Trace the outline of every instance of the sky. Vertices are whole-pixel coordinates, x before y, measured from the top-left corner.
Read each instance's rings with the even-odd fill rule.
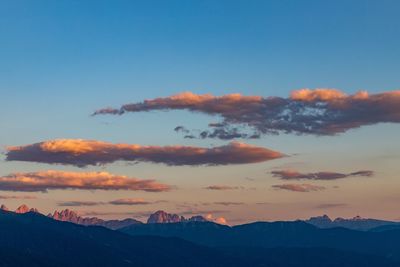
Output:
[[[291,220],[325,214],[335,217],[359,216],[399,220],[400,183],[398,179],[400,151],[399,98],[400,22],[398,15],[400,3],[394,0],[314,1],[277,0],[259,1],[220,0],[168,1],[36,1],[6,0],[0,2],[0,121],[2,126],[0,133],[0,202],[13,209],[24,202],[46,214],[56,209],[71,208],[83,214],[109,218],[133,217],[143,219],[150,213],[160,209],[184,215],[199,214],[225,218],[231,224],[262,220]],[[285,125],[287,131],[270,125],[278,115],[264,114],[277,99],[285,103],[278,106],[294,114],[298,106],[305,107],[304,116]],[[228,130],[237,127],[247,135],[233,138],[200,137],[201,131]],[[119,188],[96,184],[103,177],[120,184]],[[121,115],[91,114],[105,108],[112,108]],[[54,142],[45,150],[46,141],[65,140],[60,151]],[[33,189],[32,184],[50,182],[53,187]],[[330,128],[337,117],[343,118],[337,132]],[[307,117],[309,109],[319,113],[317,120]],[[134,147],[116,148],[115,144],[139,145]],[[329,179],[326,172],[344,174]],[[111,204],[120,199],[129,201],[123,205]],[[120,107],[131,103],[136,104],[132,110]],[[222,123],[222,127],[211,127],[209,123]],[[133,153],[135,157],[128,159],[124,153]],[[104,152],[114,159],[104,160]],[[76,187],[77,179],[86,186]],[[326,127],[315,126],[322,121]],[[248,138],[255,132],[258,138]]]

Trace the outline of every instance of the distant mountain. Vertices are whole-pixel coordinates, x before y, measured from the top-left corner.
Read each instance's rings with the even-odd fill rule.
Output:
[[[233,247],[288,248],[303,248],[322,247],[359,253],[372,254],[376,256],[381,256],[391,260],[400,261],[400,246],[397,244],[400,239],[400,230],[387,231],[378,233],[374,232],[358,231],[343,228],[321,229],[302,221],[297,221],[293,222],[260,222],[230,227],[209,222],[201,223],[194,222],[184,223],[158,224],[151,224],[133,225],[119,230],[135,236],[150,235],[168,237],[178,237],[199,244],[215,247]]]
[[[320,228],[327,228],[342,227],[355,230],[367,231],[377,227],[388,225],[393,225],[400,224],[397,222],[389,221],[373,219],[368,219],[357,216],[353,218],[348,219],[340,218],[341,217],[332,220],[326,215],[314,217],[304,221]]]
[[[106,220],[100,219],[96,217],[81,217],[75,212],[68,209],[60,211],[56,211],[52,214],[48,214],[48,217],[59,221],[63,221],[70,222],[82,225],[94,225],[101,226],[115,230],[124,227],[134,224],[139,224],[143,223],[134,219],[129,218],[121,220]]]
[[[15,213],[22,214],[29,212],[33,212],[38,213],[40,212],[35,208],[30,208],[26,205],[24,204],[20,206],[15,210]],[[6,211],[10,211],[9,210],[5,205],[1,205],[0,210]]]
[[[202,216],[197,215],[187,219],[185,217],[177,215],[178,214],[170,214],[164,211],[160,210],[150,215],[147,221],[148,224],[157,223],[167,223],[188,222],[194,222],[192,221],[201,222],[205,222],[208,220]]]

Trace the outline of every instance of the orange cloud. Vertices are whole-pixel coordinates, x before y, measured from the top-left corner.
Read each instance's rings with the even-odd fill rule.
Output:
[[[276,189],[283,190],[287,190],[297,192],[303,192],[320,191],[325,189],[325,187],[321,186],[314,185],[310,184],[284,184],[280,185],[273,185],[272,187]]]
[[[126,144],[114,144],[100,141],[76,139],[59,139],[32,144],[24,146],[8,147],[6,160],[11,161],[27,161],[45,163],[73,164],[80,167],[110,163],[117,161],[146,162],[161,163],[169,165],[220,165],[235,164],[256,163],[283,157],[282,153],[259,147],[237,142],[231,142],[230,144],[218,147],[207,148],[188,146],[146,146]]]
[[[310,101],[329,101],[344,98],[348,96],[344,93],[338,90],[334,89],[317,89],[313,90],[307,89],[302,89],[294,91],[293,91],[290,96],[291,100]]]
[[[373,171],[367,170],[363,170],[350,173],[326,172],[305,173],[301,173],[297,171],[291,170],[281,170],[279,171],[272,171],[271,174],[275,177],[286,180],[298,180],[302,179],[319,180],[333,180],[350,177],[355,176],[360,176],[369,177],[373,175]]]
[[[206,220],[214,222],[218,224],[226,225],[228,224],[227,220],[223,217],[220,217],[214,218],[212,214],[210,213],[205,216],[205,218]]]
[[[0,177],[0,190],[13,191],[20,191],[33,192],[37,191],[46,192],[50,190],[76,189],[85,190],[138,190],[150,192],[161,192],[170,190],[170,186],[156,182],[153,180],[142,180],[120,175],[114,175],[107,172],[69,172],[49,170],[50,171],[21,173],[16,173]]]
[[[358,92],[352,95],[348,95],[338,89],[302,89],[293,91],[288,98],[275,97],[245,96],[238,94],[232,94],[223,96],[199,95],[188,92],[168,97],[146,100],[142,102],[124,105],[118,109],[105,109],[97,111],[93,115],[104,114],[123,114],[129,112],[139,112],[155,110],[186,110],[221,116],[222,122],[210,124],[211,130],[206,130],[196,135],[187,130],[183,131],[184,127],[179,126],[177,131],[184,133],[186,138],[216,138],[223,139],[246,138],[257,138],[262,134],[295,133],[299,134],[332,135],[345,132],[351,129],[379,123],[400,123],[400,90],[373,94],[363,91]],[[252,132],[243,132],[243,128],[252,130]]]

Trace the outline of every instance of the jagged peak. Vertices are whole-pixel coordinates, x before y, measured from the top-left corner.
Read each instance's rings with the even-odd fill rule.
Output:
[[[188,219],[187,220],[184,216],[180,216],[176,214],[171,214],[166,212],[162,210],[159,210],[154,213],[150,215],[147,221],[147,223],[169,223],[184,222],[188,222],[188,221],[193,222],[195,221],[200,222],[209,221],[204,217],[200,215],[194,216]]]
[[[10,211],[9,210],[3,203],[0,208],[0,210],[6,211]]]
[[[18,207],[15,211],[15,213],[23,214],[31,211],[31,210],[27,205],[23,204],[22,205]]]

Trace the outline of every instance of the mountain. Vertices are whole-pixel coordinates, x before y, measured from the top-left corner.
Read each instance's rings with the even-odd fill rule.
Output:
[[[57,221],[37,213],[29,212],[20,214],[12,212],[0,211],[0,266],[16,267],[24,266],[73,267],[126,267],[130,266],[151,267],[182,267],[186,266],[205,267],[214,267],[231,266],[240,267],[251,266],[249,262],[230,256],[226,256],[219,251],[176,238],[148,237],[134,237],[102,227],[92,226],[84,226],[66,222]]]
[[[113,230],[128,226],[134,224],[139,224],[143,223],[134,219],[129,218],[121,220],[106,220],[100,219],[96,217],[81,217],[75,212],[68,209],[60,211],[56,211],[52,214],[48,214],[48,217],[60,221],[64,221],[82,225],[93,225],[102,226]]]
[[[187,222],[194,222],[192,221],[201,222],[206,222],[207,220],[202,216],[197,215],[187,219],[185,217],[177,215],[178,214],[170,214],[164,211],[160,210],[150,215],[147,221],[148,224],[157,223],[168,223]]]
[[[373,219],[368,219],[358,216],[349,219],[341,218],[340,217],[332,220],[326,215],[314,217],[304,221],[320,228],[327,228],[342,227],[355,230],[367,231],[377,227],[388,225],[393,225],[400,224],[397,222],[389,221]]]
[[[400,230],[396,230],[381,232],[375,232],[359,231],[342,228],[338,228],[322,229],[301,221],[296,221],[292,222],[258,222],[230,227],[209,222],[198,223],[194,222],[184,223],[158,224],[151,224],[133,225],[119,230],[134,236],[140,236],[147,235],[169,237],[178,237],[198,244],[216,247],[245,247],[274,248],[328,248],[350,252],[370,254],[383,257],[390,260],[400,261],[400,246],[398,246],[398,240],[400,240]]]
[[[301,267],[398,267],[399,264],[383,257],[361,253],[337,250],[329,248],[309,247],[281,247],[269,248],[254,246],[207,247],[177,238],[169,238],[153,236],[132,236],[102,227],[94,226],[86,226],[54,220],[38,213],[30,212],[20,214],[12,212],[0,211],[0,266],[15,267],[25,266],[36,267],[131,267],[184,267],[188,266],[199,267]],[[130,226],[168,227],[180,225],[186,227],[196,225],[207,228],[224,229],[232,228],[212,223],[186,222],[184,223],[152,224],[134,225]]]

